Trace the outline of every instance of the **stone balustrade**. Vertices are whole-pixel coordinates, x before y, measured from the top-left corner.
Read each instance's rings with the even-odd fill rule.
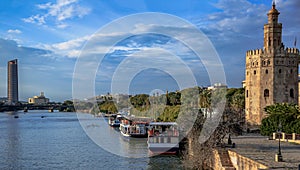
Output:
[[[273,133],[272,138],[274,140],[276,140],[281,139],[279,140],[284,141],[298,143],[300,144],[300,134],[292,133],[293,134],[279,133]]]

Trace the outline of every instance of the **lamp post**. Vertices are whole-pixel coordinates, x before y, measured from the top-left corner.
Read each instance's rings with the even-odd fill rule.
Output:
[[[275,160],[276,162],[280,162],[284,159],[282,159],[281,148],[280,142],[281,134],[281,130],[282,126],[280,121],[278,127],[279,139],[278,148],[278,152],[275,156]]]

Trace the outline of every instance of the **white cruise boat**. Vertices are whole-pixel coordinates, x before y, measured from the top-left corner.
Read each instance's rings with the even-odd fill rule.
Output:
[[[125,137],[143,138],[147,138],[147,127],[148,123],[146,122],[138,121],[134,121],[122,120],[122,123],[120,125],[120,130],[121,134]]]
[[[176,122],[152,122],[149,124],[148,131],[148,139],[147,144],[148,142],[148,148],[151,154],[177,154],[179,149],[179,136],[178,127]]]

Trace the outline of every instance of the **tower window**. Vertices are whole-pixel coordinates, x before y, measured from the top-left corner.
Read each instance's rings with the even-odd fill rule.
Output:
[[[270,60],[268,60],[267,62],[268,66],[270,64]]]
[[[293,73],[293,69],[291,69],[290,71],[291,75]]]
[[[268,74],[268,69],[267,70],[266,68],[265,73]]]
[[[281,73],[281,69],[279,69],[279,73]]]
[[[293,98],[294,98],[294,89],[290,89],[290,97]]]
[[[266,89],[264,91],[264,97],[269,97],[269,91],[270,90]]]
[[[248,90],[246,90],[246,96],[248,99]]]
[[[256,70],[254,70],[254,75],[256,75]]]

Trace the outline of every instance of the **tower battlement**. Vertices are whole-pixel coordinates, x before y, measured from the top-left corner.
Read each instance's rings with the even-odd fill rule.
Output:
[[[264,50],[262,49],[257,49],[255,50],[249,50],[246,52],[246,56],[248,56],[259,55],[264,54]]]
[[[295,48],[286,48],[286,50],[285,51],[289,54],[297,54],[298,56],[299,52],[299,49]]]
[[[279,54],[285,54],[290,56],[291,55],[299,55],[299,49],[295,48],[281,48],[276,51]],[[246,53],[246,57],[257,55],[262,55],[266,53],[267,51],[263,49],[256,49],[254,50],[248,50]],[[268,49],[270,50],[267,52],[272,53],[272,49]]]

